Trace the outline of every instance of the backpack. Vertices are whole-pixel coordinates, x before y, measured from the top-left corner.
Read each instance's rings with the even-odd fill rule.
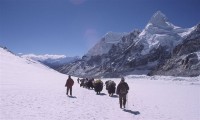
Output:
[[[126,84],[124,83],[122,84],[121,84],[119,92],[121,94],[127,94],[128,93]]]

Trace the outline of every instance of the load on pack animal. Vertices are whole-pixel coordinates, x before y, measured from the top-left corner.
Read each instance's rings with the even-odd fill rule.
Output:
[[[94,89],[97,94],[101,94],[100,93],[103,89],[103,82],[100,80],[95,80],[97,81],[93,81],[93,83]]]
[[[94,88],[93,84],[94,78],[90,78],[92,79],[84,78],[86,79],[82,79],[80,80],[81,84],[80,82],[80,88],[82,86],[84,88],[93,89]]]

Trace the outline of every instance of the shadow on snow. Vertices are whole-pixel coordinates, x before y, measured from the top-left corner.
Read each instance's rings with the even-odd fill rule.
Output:
[[[113,95],[109,97],[115,98],[118,98],[118,95]]]
[[[75,96],[67,96],[70,98],[78,98]]]
[[[122,111],[127,112],[135,115],[139,115],[141,113],[138,111],[134,111],[125,109]]]
[[[102,93],[98,94],[97,95],[103,96],[108,94]]]

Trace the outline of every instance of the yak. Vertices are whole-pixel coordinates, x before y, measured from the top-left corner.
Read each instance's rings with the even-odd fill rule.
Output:
[[[109,96],[113,96],[113,95],[115,92],[116,87],[116,83],[113,81],[109,80],[105,82],[106,86],[106,90],[108,91]]]

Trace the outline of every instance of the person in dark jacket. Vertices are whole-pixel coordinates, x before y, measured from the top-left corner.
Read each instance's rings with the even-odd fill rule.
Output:
[[[66,93],[68,96],[68,91],[70,91],[70,95],[72,96],[72,87],[74,83],[74,82],[70,75],[69,76],[66,82],[65,87],[67,87],[67,93]]]
[[[122,109],[122,104],[123,102],[123,106],[125,109],[126,101],[127,101],[126,98],[129,88],[128,84],[126,83],[124,77],[122,77],[120,83],[118,84],[116,94],[120,95],[119,96],[120,109],[121,107]]]

